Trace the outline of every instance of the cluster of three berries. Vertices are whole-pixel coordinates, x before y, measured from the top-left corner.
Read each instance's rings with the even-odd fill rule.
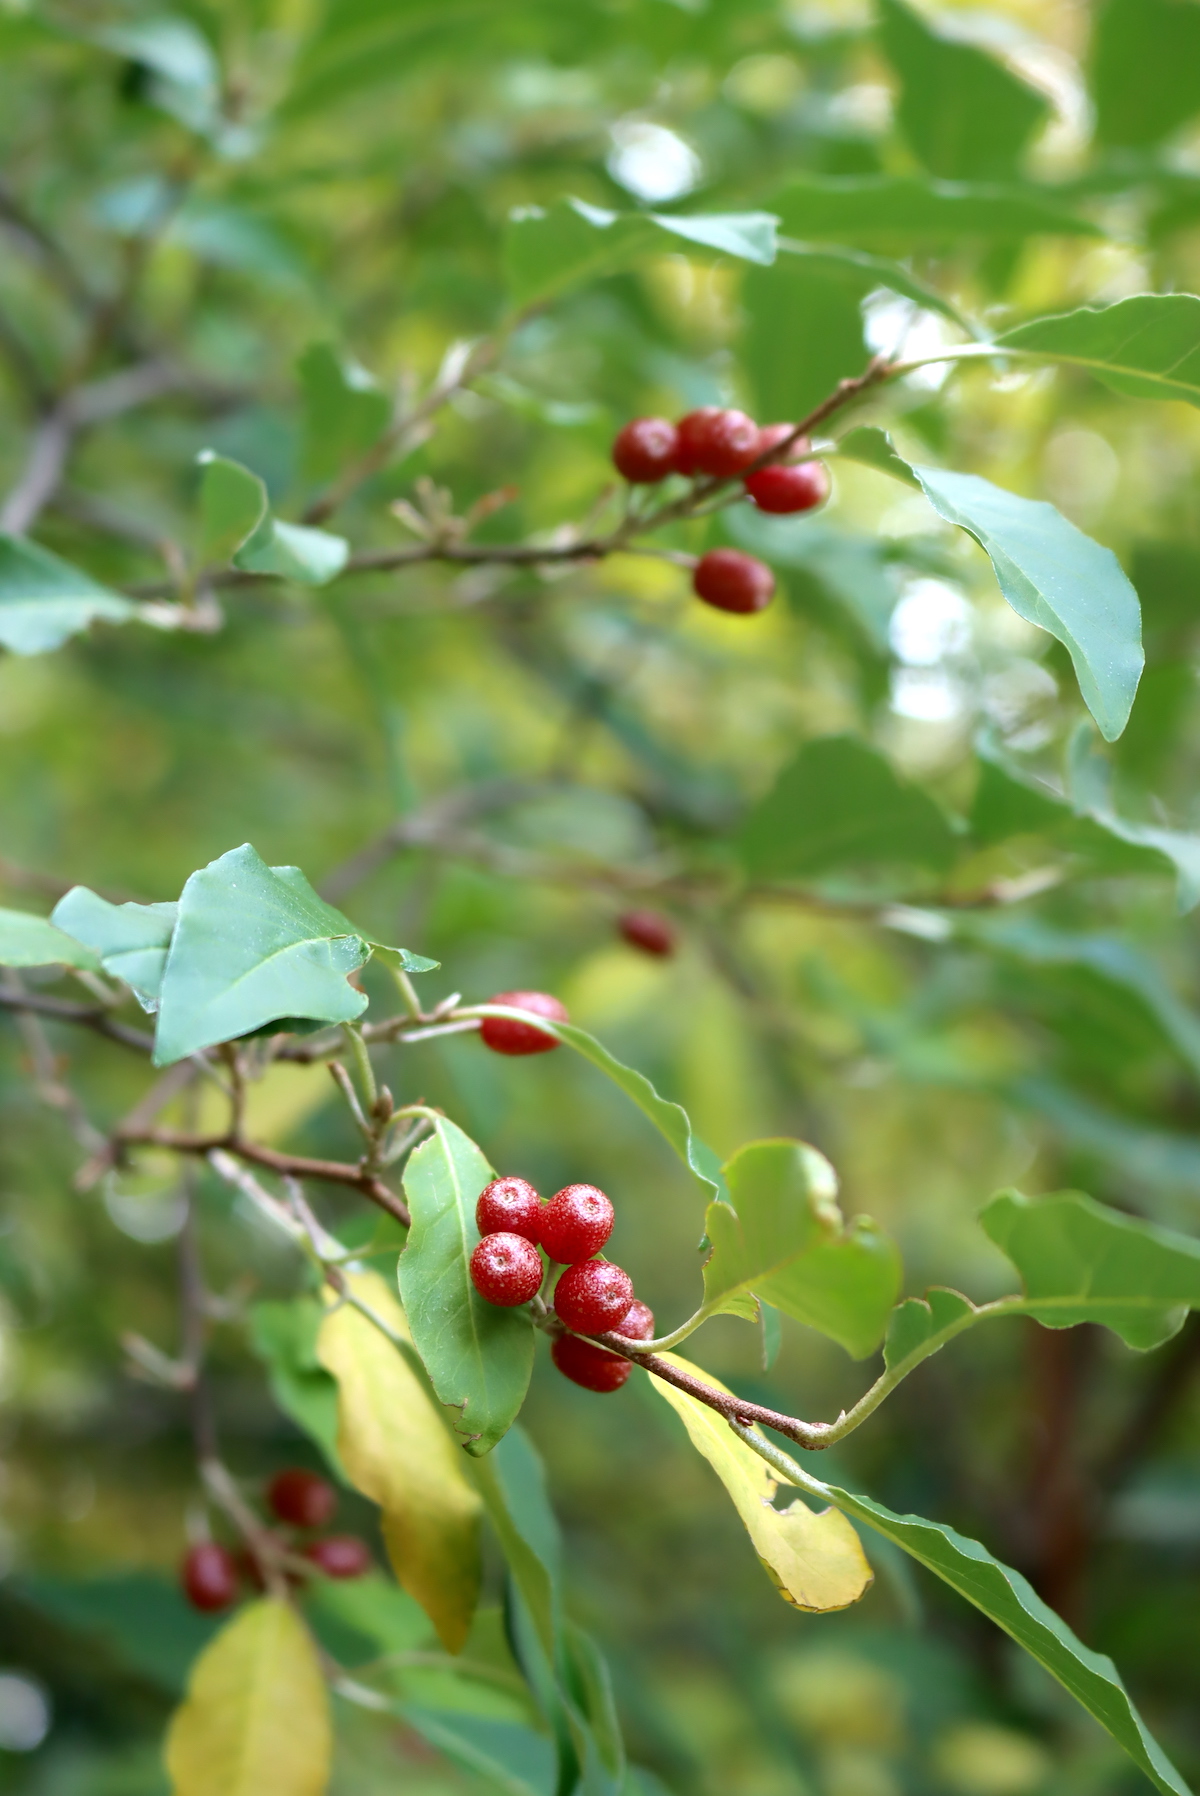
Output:
[[[517,1176],[494,1179],[479,1196],[475,1217],[482,1236],[469,1263],[474,1287],[489,1303],[512,1308],[535,1297],[545,1274],[539,1244],[549,1259],[565,1266],[554,1292],[554,1312],[572,1333],[558,1338],[551,1349],[555,1365],[569,1378],[589,1389],[611,1392],[625,1382],[631,1363],[577,1337],[614,1330],[633,1340],[652,1339],[654,1319],[648,1307],[635,1299],[631,1277],[618,1265],[595,1258],[610,1236],[615,1215],[609,1197],[593,1185],[568,1185],[545,1203],[531,1184]]]
[[[187,1552],[181,1570],[181,1586],[191,1606],[210,1613],[227,1608],[237,1600],[243,1576],[253,1585],[262,1588],[262,1577],[256,1562],[247,1554],[238,1555],[220,1543],[209,1540],[196,1543]],[[274,1476],[266,1490],[266,1503],[278,1520],[306,1533],[326,1527],[336,1512],[338,1497],[331,1483],[317,1474],[299,1466],[282,1470]],[[367,1543],[357,1536],[328,1534],[309,1541],[299,1548],[300,1555],[328,1578],[342,1579],[362,1577],[372,1566],[372,1557]]]

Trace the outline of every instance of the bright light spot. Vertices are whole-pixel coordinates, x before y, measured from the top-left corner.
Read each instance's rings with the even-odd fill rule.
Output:
[[[925,723],[948,723],[956,720],[964,714],[966,707],[965,695],[959,682],[940,669],[903,667],[892,671],[890,703],[895,714]]]
[[[1086,517],[1098,514],[1117,486],[1121,471],[1120,460],[1110,444],[1100,434],[1084,429],[1067,429],[1057,433],[1047,442],[1043,454],[1043,464],[1047,486],[1053,500],[1070,514]]]
[[[51,1712],[48,1695],[39,1684],[27,1675],[13,1672],[0,1673],[0,1749],[16,1752],[31,1752],[41,1744],[50,1728]]]
[[[105,1181],[104,1202],[109,1218],[122,1233],[144,1244],[155,1244],[173,1238],[182,1228],[186,1214],[186,1197],[175,1187],[165,1189],[155,1180],[134,1174],[122,1176],[114,1173]]]
[[[612,128],[613,149],[607,160],[608,171],[617,182],[636,197],[649,203],[660,203],[678,198],[691,191],[701,179],[702,165],[696,152],[675,132],[644,120],[626,119],[617,122]]]
[[[892,98],[890,90],[882,84],[870,83],[859,83],[841,90],[831,96],[826,114],[828,122],[850,134],[881,135],[890,128],[892,117]]]
[[[752,55],[737,63],[725,79],[724,90],[730,99],[747,110],[768,117],[784,112],[803,88],[805,76],[800,64],[791,56],[776,54]]]
[[[1037,662],[1021,657],[986,678],[983,685],[983,703],[985,712],[1006,736],[1054,704],[1058,694],[1058,685],[1049,671]]]
[[[912,667],[932,667],[950,656],[963,653],[970,641],[972,616],[970,606],[954,588],[939,580],[927,578],[909,582],[891,617],[888,633],[893,651],[902,662]]]
[[[864,336],[872,352],[890,357],[909,359],[937,353],[958,339],[950,332],[944,319],[922,308],[912,299],[898,295],[886,288],[878,288],[863,300]],[[913,385],[934,389],[942,385],[949,371],[949,364],[932,364],[905,376]]]

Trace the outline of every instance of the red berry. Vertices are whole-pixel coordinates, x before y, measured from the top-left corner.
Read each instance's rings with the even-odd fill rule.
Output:
[[[623,913],[618,919],[617,928],[627,943],[647,954],[658,957],[668,957],[673,954],[676,944],[676,932],[670,920],[658,912],[638,909]]]
[[[470,1270],[475,1289],[488,1301],[502,1307],[514,1307],[530,1300],[540,1288],[544,1270],[542,1259],[533,1243],[521,1235],[510,1232],[497,1232],[485,1236],[477,1245],[471,1257]]]
[[[559,1280],[555,1291],[554,1308],[561,1321],[569,1328],[580,1334],[602,1333],[617,1328],[633,1302],[633,1284],[629,1274],[613,1262],[590,1260],[569,1265]]]
[[[556,1039],[533,1024],[508,1018],[487,1017],[483,1019],[480,1032],[483,1042],[494,1051],[511,1056],[521,1056],[549,1051],[559,1045]],[[532,991],[509,991],[495,994],[488,1002],[529,1011],[557,1022],[568,1021],[568,1012],[559,1000],[549,994]]]
[[[830,478],[824,465],[816,460],[796,465],[770,464],[747,476],[744,488],[760,510],[774,514],[790,514],[810,510],[824,503],[830,492]]]
[[[541,1216],[542,1244],[550,1260],[569,1265],[588,1260],[602,1248],[610,1236],[614,1221],[614,1209],[609,1197],[597,1188],[586,1184],[575,1184],[564,1188],[554,1195],[546,1206]]]
[[[677,446],[676,427],[664,418],[642,417],[630,421],[618,434],[612,447],[612,459],[619,473],[631,483],[652,484],[661,481],[674,471]]]
[[[736,410],[708,407],[688,413],[677,426],[676,471],[688,475],[701,474],[725,478],[734,476],[754,461],[759,451],[759,428],[745,413]]]
[[[623,1318],[617,1332],[626,1339],[647,1341],[653,1339],[655,1321],[653,1312],[645,1303],[635,1299]]]
[[[519,1176],[497,1178],[484,1188],[476,1203],[476,1222],[482,1236],[500,1232],[517,1234],[536,1244],[540,1237],[540,1217],[544,1209],[541,1198],[533,1186]]]
[[[775,589],[774,575],[768,567],[756,558],[735,549],[719,548],[702,555],[693,573],[693,586],[697,596],[713,607],[732,613],[747,614],[759,612],[769,604]]]
[[[237,1599],[239,1584],[237,1563],[232,1553],[222,1545],[209,1541],[196,1544],[189,1549],[183,1561],[180,1576],[184,1593],[191,1606],[202,1611],[218,1611],[228,1607]]]
[[[326,1479],[304,1468],[288,1468],[276,1474],[267,1488],[267,1502],[272,1511],[280,1520],[299,1528],[310,1529],[326,1526],[332,1519],[338,1504],[337,1493]]]
[[[304,1556],[313,1562],[327,1576],[334,1579],[350,1579],[362,1576],[372,1568],[372,1555],[365,1541],[354,1535],[331,1535],[309,1543],[303,1549]]]
[[[555,1339],[551,1348],[551,1357],[558,1370],[573,1382],[588,1390],[603,1393],[615,1391],[625,1383],[632,1369],[632,1362],[569,1333]]]
[[[756,459],[777,448],[792,436],[796,426],[789,423],[775,423],[764,426],[760,429]],[[786,453],[781,459],[781,466],[801,461],[810,454],[810,443],[807,437],[801,436],[793,440]]]

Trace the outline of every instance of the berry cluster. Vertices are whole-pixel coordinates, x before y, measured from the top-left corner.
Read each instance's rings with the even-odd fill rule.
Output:
[[[204,1541],[191,1546],[184,1559],[180,1575],[183,1592],[193,1607],[203,1611],[220,1611],[238,1600],[243,1579],[261,1589],[263,1576],[252,1554],[237,1554],[215,1541]],[[310,1534],[327,1526],[336,1512],[338,1495],[326,1479],[304,1468],[295,1467],[278,1472],[267,1487],[266,1502],[273,1515],[290,1530]],[[373,1560],[366,1542],[354,1535],[325,1534],[296,1545],[290,1535],[278,1538],[278,1545],[297,1551],[317,1572],[334,1579],[358,1578],[369,1570]]]
[[[613,443],[612,456],[617,470],[632,484],[657,484],[672,474],[726,480],[741,477],[746,495],[764,512],[783,515],[813,510],[828,498],[831,483],[823,463],[813,459],[808,440],[794,435],[795,427],[784,422],[760,427],[744,411],[710,406],[691,411],[676,424],[660,417],[637,417],[624,426]],[[727,612],[750,614],[764,609],[774,595],[774,576],[764,563],[735,549],[717,549],[702,555],[693,572],[693,589],[704,602]]]
[[[572,1332],[556,1339],[551,1350],[554,1363],[571,1381],[596,1392],[616,1391],[628,1377],[632,1362],[578,1337],[614,1330],[631,1339],[651,1340],[655,1321],[649,1307],[635,1299],[632,1280],[622,1267],[596,1257],[611,1235],[614,1219],[613,1204],[599,1188],[584,1184],[569,1185],[544,1202],[533,1186],[519,1176],[492,1180],[477,1199],[476,1218],[482,1237],[472,1256],[469,1269],[476,1289],[488,1302],[509,1308],[530,1301],[542,1287],[547,1261],[564,1266],[554,1291],[553,1306],[560,1321]]]

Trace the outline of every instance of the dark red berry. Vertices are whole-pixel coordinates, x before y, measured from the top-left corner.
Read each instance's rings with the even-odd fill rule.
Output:
[[[314,1541],[303,1547],[304,1556],[310,1560],[327,1576],[334,1579],[350,1579],[362,1576],[370,1570],[373,1562],[369,1547],[361,1538],[350,1535],[332,1535]]]
[[[756,459],[777,448],[793,436],[795,425],[788,423],[773,423],[760,428]],[[805,459],[810,453],[810,443],[808,437],[800,436],[791,442],[787,451],[780,459],[780,463],[770,465],[787,465]]]
[[[632,946],[647,954],[658,957],[668,957],[673,954],[676,944],[676,931],[671,921],[660,913],[649,910],[636,909],[623,913],[618,919],[617,927],[624,940]]]
[[[533,1024],[508,1018],[488,1017],[483,1019],[480,1032],[484,1043],[495,1052],[511,1056],[521,1056],[549,1051],[559,1045],[556,1039]],[[568,1020],[568,1012],[558,999],[547,993],[531,991],[510,991],[495,994],[488,1002],[529,1011],[553,1021],[563,1022]]]
[[[645,1303],[635,1299],[623,1318],[617,1332],[623,1337],[630,1340],[651,1340],[654,1335],[654,1313]]]
[[[617,1390],[625,1383],[632,1369],[632,1362],[573,1335],[564,1335],[554,1340],[551,1349],[551,1357],[558,1370],[578,1385],[593,1392],[608,1393]]]
[[[698,597],[713,607],[730,613],[747,614],[759,612],[769,604],[775,589],[774,575],[768,567],[756,558],[735,549],[719,548],[708,552],[700,559],[693,573],[693,587]]]
[[[723,478],[732,477],[753,462],[759,452],[759,428],[745,413],[736,410],[707,407],[688,413],[678,424],[675,466],[678,472],[690,475],[701,474]]]
[[[586,1184],[575,1184],[563,1188],[550,1199],[541,1216],[541,1242],[549,1258],[562,1264],[571,1265],[591,1259],[606,1243],[613,1229],[614,1209],[609,1197],[597,1188]]]
[[[664,418],[642,417],[630,421],[618,434],[612,447],[612,459],[619,473],[631,483],[652,484],[661,481],[674,471],[677,446],[676,427]]]
[[[613,1262],[589,1260],[568,1266],[559,1280],[555,1291],[554,1308],[561,1321],[569,1328],[580,1334],[602,1333],[617,1328],[633,1302],[633,1284],[629,1274]]]
[[[520,1235],[536,1244],[540,1237],[540,1216],[545,1208],[537,1191],[529,1182],[515,1175],[493,1180],[478,1197],[476,1208],[476,1222],[482,1236],[503,1232]]]
[[[272,1511],[280,1520],[299,1528],[310,1529],[326,1526],[332,1519],[338,1504],[337,1493],[326,1479],[305,1468],[288,1468],[276,1474],[267,1488],[267,1502]]]
[[[744,488],[760,510],[774,514],[791,514],[810,510],[824,503],[831,490],[830,478],[822,462],[812,460],[796,465],[771,464],[747,476]]]
[[[217,1611],[227,1608],[238,1598],[239,1580],[237,1563],[232,1553],[222,1545],[209,1541],[196,1544],[189,1549],[183,1561],[180,1574],[181,1584],[186,1598],[193,1607],[202,1611]]]
[[[530,1300],[540,1288],[544,1270],[543,1263],[534,1244],[523,1236],[510,1232],[498,1232],[485,1236],[475,1248],[470,1261],[471,1277],[476,1289],[487,1301],[502,1307],[514,1307]]]

